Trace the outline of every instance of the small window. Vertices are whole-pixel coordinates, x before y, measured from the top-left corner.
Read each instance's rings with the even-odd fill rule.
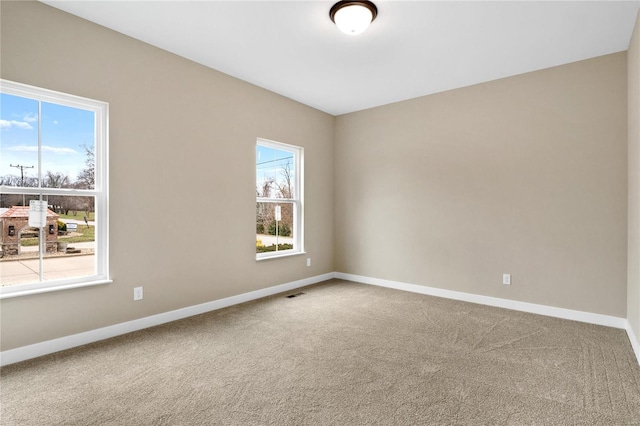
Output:
[[[303,161],[303,148],[258,138],[256,150],[256,258],[260,259],[302,253],[303,249],[303,207],[302,203]]]
[[[108,282],[108,177],[108,104],[97,101],[4,80],[0,80],[0,254],[0,298],[65,288]]]

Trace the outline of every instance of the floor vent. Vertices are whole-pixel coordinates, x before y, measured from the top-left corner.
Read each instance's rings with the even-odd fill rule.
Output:
[[[306,294],[303,292],[299,292],[299,293],[288,295],[287,294],[286,298],[292,298]]]

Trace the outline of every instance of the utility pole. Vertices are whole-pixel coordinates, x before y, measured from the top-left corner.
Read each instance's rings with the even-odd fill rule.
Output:
[[[34,168],[34,166],[15,165],[11,164],[10,163],[10,167],[19,168],[20,168],[21,172],[21,187],[24,187],[24,169]],[[25,204],[25,197],[23,193],[23,207]]]

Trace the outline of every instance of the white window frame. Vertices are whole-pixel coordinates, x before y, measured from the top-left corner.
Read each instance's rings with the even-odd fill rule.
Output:
[[[272,197],[266,198],[256,196],[256,203],[273,203],[275,204],[285,202],[293,204],[293,226],[294,240],[293,249],[279,251],[260,253],[256,253],[256,261],[297,255],[305,253],[304,248],[304,148],[297,146],[275,141],[262,138],[257,138],[256,147],[256,152],[258,146],[263,146],[275,149],[288,151],[294,153],[294,163],[293,198],[276,198]],[[254,177],[254,186],[257,179],[257,171]],[[257,163],[257,157],[255,163]]]
[[[0,186],[0,192],[8,194],[22,194],[43,196],[52,195],[95,196],[95,271],[94,275],[13,285],[0,288],[0,299],[87,286],[111,283],[109,276],[108,211],[108,164],[108,103],[23,84],[7,80],[0,79],[0,92],[25,98],[91,111],[95,113],[95,144],[94,148],[95,170],[95,189],[85,189],[47,188],[41,187],[42,179],[42,170],[38,166],[39,187],[24,187]],[[41,144],[39,135],[38,163],[40,167],[41,157]],[[38,119],[40,124],[40,113]]]

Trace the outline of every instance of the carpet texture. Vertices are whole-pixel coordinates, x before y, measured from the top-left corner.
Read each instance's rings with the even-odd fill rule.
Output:
[[[291,299],[280,295],[220,310],[2,368],[0,372],[1,425],[536,425],[640,425],[640,370],[625,332],[621,330],[347,282],[336,280],[302,289],[304,294]]]

